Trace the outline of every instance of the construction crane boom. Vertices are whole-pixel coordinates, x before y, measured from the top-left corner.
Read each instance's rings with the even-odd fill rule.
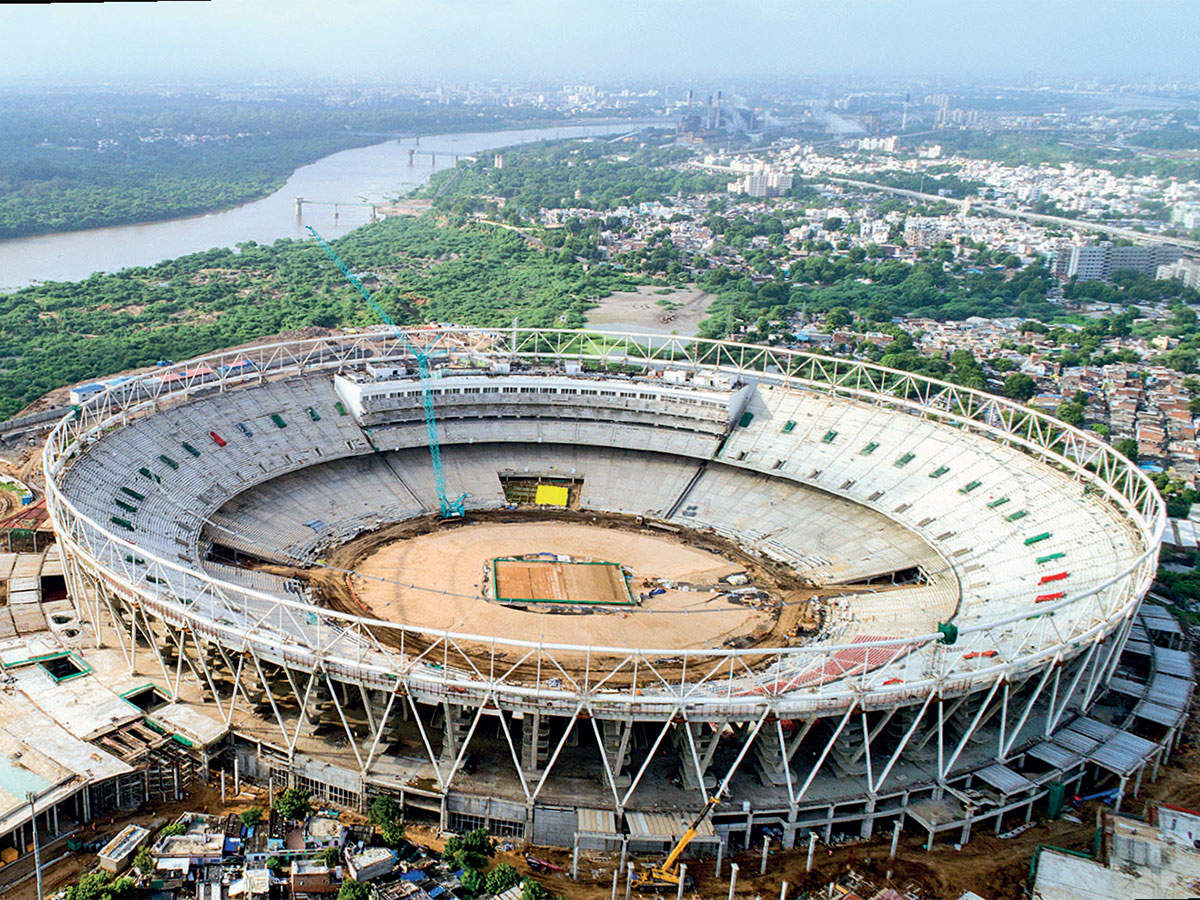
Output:
[[[453,500],[449,499],[446,492],[433,399],[432,383],[427,354],[415,345],[397,325],[327,242],[310,226],[305,226],[326,254],[367,302],[378,317],[389,326],[405,347],[416,358],[421,388],[425,422],[438,502],[443,517],[460,517],[464,515],[465,493]]]
[[[647,871],[635,872],[632,883],[634,888],[655,891],[679,886],[681,878],[679,859],[698,833],[700,827],[719,803],[720,791],[716,796],[710,797],[707,803],[674,846],[661,864]]]

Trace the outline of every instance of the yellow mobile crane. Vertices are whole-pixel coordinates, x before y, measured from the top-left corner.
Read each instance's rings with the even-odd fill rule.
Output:
[[[678,887],[680,881],[679,860],[682,854],[696,836],[699,827],[719,802],[719,795],[710,798],[704,808],[696,817],[660,865],[645,871],[635,871],[632,884],[635,890],[644,890],[659,891]],[[687,882],[691,883],[691,876],[687,876]],[[685,884],[686,889],[690,884]]]

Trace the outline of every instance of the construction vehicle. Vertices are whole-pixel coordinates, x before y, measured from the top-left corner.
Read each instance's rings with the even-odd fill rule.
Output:
[[[310,226],[306,226],[321,248],[368,303],[377,316],[388,325],[404,346],[416,358],[423,401],[426,430],[434,475],[436,492],[441,514],[445,518],[458,518],[464,515],[466,493],[453,500],[449,499],[446,492],[433,400],[432,379],[430,372],[428,354],[411,342],[405,332],[398,327],[388,314],[324,239]]]
[[[678,889],[680,882],[679,861],[683,853],[697,835],[699,827],[708,817],[719,802],[719,796],[713,796],[708,801],[704,808],[695,818],[661,864],[648,870],[634,872],[632,883],[633,890],[663,891],[671,889]],[[692,877],[685,876],[684,889],[692,888]]]
[[[527,853],[524,858],[531,871],[541,874],[547,874],[562,873],[566,871],[565,867],[554,864],[548,861]]]

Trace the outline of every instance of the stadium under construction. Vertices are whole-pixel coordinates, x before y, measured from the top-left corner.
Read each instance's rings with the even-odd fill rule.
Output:
[[[707,837],[743,845],[769,828],[790,846],[806,834],[867,836],[901,823],[934,839],[1016,827],[1057,794],[1104,783],[1132,796],[1173,753],[1191,700],[1192,667],[1173,618],[1142,600],[1155,574],[1166,509],[1147,477],[1100,439],[1000,397],[869,364],[729,342],[552,330],[443,327],[333,335],[230,351],[106,384],[52,430],[43,453],[47,497],[67,599],[44,636],[116,697],[140,689],[145,719],[188,754],[193,775],[236,766],[240,777],[306,787],[327,801],[359,807],[383,792],[401,799],[408,813],[456,830],[479,826],[544,845],[653,850],[670,845],[712,795],[720,798]],[[465,495],[465,516],[441,517],[412,342],[428,358],[446,488]]]

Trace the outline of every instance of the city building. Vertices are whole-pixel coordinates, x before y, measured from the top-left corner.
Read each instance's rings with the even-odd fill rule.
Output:
[[[1173,279],[1181,281],[1186,287],[1195,288],[1200,288],[1200,259],[1192,258],[1181,258],[1172,263],[1159,266],[1155,277],[1161,279]]]
[[[1107,812],[1103,814],[1097,860],[1078,852],[1041,845],[1035,855],[1033,869],[1036,874],[1033,895],[1048,900],[1066,900],[1080,896],[1185,898],[1200,895],[1200,853],[1196,846],[1200,833],[1200,813],[1164,804],[1153,809],[1149,821]]]
[[[735,181],[729,183],[727,188],[730,193],[743,194],[754,197],[774,197],[785,193],[791,189],[793,182],[793,174],[767,169],[748,173]]]
[[[1083,281],[1091,280],[1110,281],[1113,274],[1119,271],[1133,271],[1156,277],[1160,266],[1170,265],[1178,260],[1183,252],[1177,247],[1161,244],[1120,246],[1107,241],[1096,244],[1073,245],[1070,249],[1070,255],[1067,267],[1067,277]]]

